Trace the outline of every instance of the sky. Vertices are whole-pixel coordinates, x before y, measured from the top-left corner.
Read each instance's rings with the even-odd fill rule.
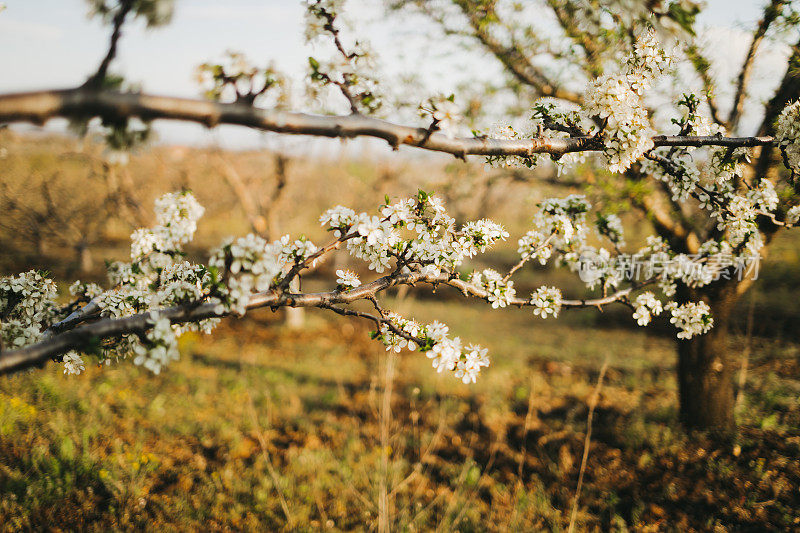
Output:
[[[139,83],[148,92],[195,98],[199,93],[194,77],[195,66],[220,56],[227,50],[240,51],[262,63],[273,61],[278,68],[297,79],[305,72],[306,58],[315,52],[303,39],[303,10],[301,0],[176,0],[176,14],[168,26],[147,30],[141,21],[127,27],[113,71],[124,73],[128,80]],[[109,31],[98,19],[87,19],[88,8],[85,0],[5,0],[6,8],[0,18],[0,93],[78,86],[94,71],[106,49]],[[390,65],[398,72],[417,73],[434,92],[452,90],[452,81],[464,73],[464,64],[472,65],[484,75],[500,71],[495,61],[468,57],[464,51],[454,62],[448,55],[454,50],[440,51],[423,38],[407,39],[408,32],[428,31],[423,27],[405,27],[382,16],[379,0],[349,0],[347,9],[360,14],[354,23],[357,31],[368,38],[381,58],[391,57]],[[760,16],[763,0],[710,0],[701,22],[723,67],[722,75],[732,76],[749,43],[749,33]],[[157,126],[158,136],[163,142],[200,144],[215,143],[231,148],[260,146],[267,137],[238,128],[222,128],[214,133],[195,125],[162,123]],[[764,77],[780,65],[785,53],[777,51],[772,59],[762,63]],[[419,19],[408,23],[419,24]]]

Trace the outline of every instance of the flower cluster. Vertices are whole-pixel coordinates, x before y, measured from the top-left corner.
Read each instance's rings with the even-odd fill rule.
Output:
[[[165,254],[169,255],[181,250],[182,245],[192,240],[194,234],[197,228],[197,222],[204,213],[204,209],[190,192],[167,193],[155,201],[155,209],[157,225],[152,228],[140,229],[132,234],[131,259],[135,261],[141,261],[150,255]],[[154,258],[152,262],[155,267],[160,266],[165,263]]]
[[[625,242],[624,237],[624,232],[621,219],[617,214],[610,214],[604,215],[598,214],[596,225],[598,232],[609,239],[615,246],[624,246]]]
[[[475,383],[481,368],[489,366],[490,362],[487,354],[488,350],[478,345],[472,344],[468,344],[464,349],[456,367],[455,376],[462,379],[462,382],[466,384],[471,383]]]
[[[445,370],[454,371],[456,377],[461,378],[464,383],[474,383],[482,367],[487,367],[490,363],[486,350],[477,345],[469,345],[463,346],[459,337],[452,338],[448,336],[450,328],[439,322],[434,322],[425,328],[424,334],[427,340],[433,345],[426,352],[427,357],[432,360],[432,366],[440,373]]]
[[[587,118],[599,118],[604,122],[603,140],[609,169],[613,172],[622,172],[654,146],[651,138],[655,133],[651,126],[643,98],[645,92],[649,89],[656,77],[667,69],[671,63],[671,57],[661,49],[653,32],[647,32],[640,37],[622,72],[618,74],[604,76],[590,82],[587,88],[585,112]]]
[[[69,351],[63,358],[64,374],[71,375],[77,375],[81,373],[85,370],[85,364],[80,354],[74,351]]]
[[[491,167],[501,168],[516,167],[526,167],[531,168],[537,165],[541,158],[541,154],[533,154],[528,157],[499,155],[486,157],[486,163]],[[489,138],[502,140],[521,139],[526,137],[523,132],[518,132],[511,124],[499,122],[494,124],[485,134]]]
[[[177,346],[177,337],[171,326],[169,318],[159,316],[154,312],[152,318],[153,328],[146,333],[144,342],[134,346],[133,351],[135,355],[134,364],[143,366],[155,374],[159,374],[162,368],[179,359],[179,354]]]
[[[50,279],[46,278],[42,272],[32,270],[15,276],[0,278],[0,340],[4,346],[10,346],[17,348],[31,344],[37,341],[42,332],[56,315],[56,309],[54,300],[57,294],[56,284]]]
[[[556,287],[549,287],[541,286],[531,296],[531,303],[534,308],[534,314],[544,319],[548,318],[548,315],[552,315],[554,318],[558,317],[561,308],[562,302],[561,292]]]
[[[674,302],[669,303],[666,307],[671,313],[672,317],[669,321],[680,330],[676,336],[680,339],[689,339],[696,335],[703,334],[707,332],[713,325],[713,319],[710,312],[710,307],[704,302],[690,302],[680,305]]]
[[[150,307],[169,307],[202,300],[207,294],[207,290],[211,282],[211,275],[205,266],[190,263],[186,261],[179,261],[165,267],[159,274],[159,280],[158,287],[150,302]]]
[[[457,134],[459,124],[463,119],[461,111],[454,101],[454,95],[444,96],[440,95],[435,97],[429,98],[427,102],[419,106],[419,113],[421,117],[430,117],[431,120],[430,131],[439,131],[447,136],[452,138]]]
[[[318,249],[313,243],[304,236],[302,236],[298,239],[292,240],[289,235],[284,235],[276,244],[280,244],[281,248],[279,257],[281,263],[293,263],[297,264],[307,262]],[[314,261],[311,261],[311,266],[314,266]]]
[[[355,41],[351,48],[345,49],[336,22],[343,4],[343,0],[307,0],[305,16],[306,28],[306,37],[309,42],[316,42],[321,37],[328,37],[334,48],[330,59],[322,61],[309,56],[310,77],[312,84],[309,88],[314,93],[318,88],[331,87],[337,88],[349,103],[351,112],[375,113],[383,103],[379,95],[377,79],[373,76],[376,69],[372,54],[364,41]]]
[[[470,278],[470,283],[485,290],[488,294],[488,299],[493,309],[503,308],[510,304],[516,295],[515,289],[513,288],[514,282],[509,280],[504,280],[502,275],[492,269],[486,269],[481,272],[474,271]]]
[[[0,314],[8,319],[18,320],[30,324],[38,323],[47,319],[53,307],[53,300],[58,292],[53,280],[46,278],[42,272],[32,270],[12,277],[0,278]]]
[[[556,249],[563,250],[570,249],[580,245],[584,242],[587,234],[586,215],[591,206],[585,196],[573,194],[563,198],[549,198],[539,204],[540,209],[533,218],[534,230],[540,234],[535,238],[542,240],[549,238]]]
[[[86,283],[76,280],[69,288],[69,293],[80,301],[89,301],[100,295],[103,291],[102,287],[94,283]]]
[[[276,105],[284,103],[288,95],[283,91],[279,91],[285,84],[285,78],[273,67],[257,68],[240,52],[228,51],[222,61],[214,63],[202,63],[196,70],[196,80],[202,89],[205,97],[213,101],[227,101],[254,105],[257,99],[263,99],[267,93],[273,93],[275,97],[272,103]]]
[[[778,118],[775,125],[775,136],[784,155],[787,165],[792,172],[797,172],[800,168],[800,101],[796,101],[786,106],[781,113]]]
[[[725,133],[724,127],[714,122],[708,117],[700,113],[699,109],[701,101],[697,96],[692,93],[684,93],[681,97],[677,104],[683,114],[678,118],[673,118],[671,122],[680,127],[680,133],[684,135],[707,136],[720,134],[721,135]]]
[[[553,253],[553,246],[548,242],[548,238],[540,232],[536,230],[531,230],[518,240],[518,247],[517,251],[523,260],[537,260],[541,265],[545,265]]]
[[[332,231],[337,238],[343,236],[345,231],[354,225],[358,218],[354,210],[343,206],[337,206],[324,212],[319,219],[323,227],[327,226]]]
[[[413,351],[419,347],[432,361],[432,366],[440,373],[444,371],[451,371],[466,384],[475,383],[481,368],[489,365],[488,350],[477,345],[472,344],[463,346],[460,337],[450,338],[448,326],[437,321],[424,326],[413,320],[407,319],[396,313],[389,312],[384,316],[388,323],[383,323],[377,336],[386,345],[386,350],[398,353],[405,349]]]
[[[800,204],[792,207],[787,211],[786,216],[786,224],[796,224],[800,219]]]
[[[447,214],[442,199],[420,190],[416,197],[385,204],[380,208],[381,217],[364,213],[357,214],[350,209],[338,206],[325,212],[320,219],[322,225],[341,239],[347,239],[347,248],[351,255],[368,263],[370,269],[380,273],[395,265],[406,272],[417,271],[426,277],[436,277],[445,272],[451,272],[465,260],[483,252],[495,242],[508,238],[508,233],[501,225],[486,219],[468,222],[458,229],[453,218]]]
[[[305,23],[305,34],[306,40],[310,42],[315,40],[321,36],[327,31],[326,25],[330,24],[333,19],[338,16],[341,11],[344,4],[344,0],[306,0]]]
[[[256,234],[248,234],[247,236],[225,242],[222,246],[212,252],[209,262],[210,267],[216,269],[225,280],[227,286],[221,289],[222,302],[218,304],[217,310],[219,315],[228,310],[240,315],[245,313],[251,295],[256,291],[261,292],[268,290],[276,277],[282,272],[285,262],[281,260],[283,256],[295,253],[295,249],[292,243],[279,241],[270,244]]]
[[[633,315],[633,317],[640,326],[647,326],[651,321],[653,316],[661,315],[663,308],[661,301],[657,299],[653,293],[649,291],[646,291],[637,296],[633,304],[635,309]]]
[[[386,347],[386,351],[392,351],[399,353],[402,349],[406,348],[411,351],[417,350],[417,342],[405,337],[415,338],[423,332],[424,328],[416,321],[407,319],[396,313],[389,312],[385,315],[388,320],[395,328],[403,333],[403,336],[392,331],[386,323],[382,324],[379,336]]]

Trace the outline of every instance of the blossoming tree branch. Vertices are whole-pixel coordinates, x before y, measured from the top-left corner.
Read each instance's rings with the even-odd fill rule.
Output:
[[[41,124],[56,116],[83,123],[98,116],[113,147],[124,148],[145,136],[152,119],[188,120],[207,125],[231,124],[280,133],[347,138],[366,136],[463,158],[476,154],[492,165],[530,167],[551,161],[563,171],[578,162],[595,164],[620,184],[598,202],[579,194],[544,200],[531,215],[530,231],[516,237],[520,261],[507,271],[467,271],[464,263],[511,237],[501,224],[487,219],[457,224],[437,195],[421,191],[409,199],[386,199],[372,212],[358,213],[343,205],[322,212],[319,221],[332,235],[328,243],[313,243],[302,236],[286,236],[271,243],[256,235],[232,238],[210,252],[207,263],[188,262],[183,249],[192,238],[203,209],[188,191],[167,194],[155,202],[156,225],[132,233],[130,261],[110,264],[107,287],[75,281],[69,302],[61,304],[53,281],[34,271],[0,279],[0,374],[59,360],[67,374],[79,374],[89,362],[105,364],[128,359],[157,373],[178,358],[177,337],[189,330],[211,332],[221,318],[259,307],[315,307],[375,324],[374,337],[392,351],[420,350],[436,368],[470,384],[491,361],[486,349],[451,335],[443,321],[425,325],[391,311],[381,300],[387,290],[400,285],[447,286],[494,308],[513,306],[530,310],[532,319],[557,317],[563,309],[625,304],[641,327],[665,314],[677,330],[682,417],[690,426],[732,426],[732,365],[723,344],[733,303],[751,285],[759,258],[777,230],[796,226],[800,218],[796,177],[800,164],[800,77],[790,68],[764,111],[763,124],[755,136],[733,136],[741,121],[756,49],[772,27],[795,19],[791,1],[772,0],[757,28],[737,82],[730,115],[723,120],[712,79],[691,27],[699,6],[685,0],[652,4],[608,1],[600,11],[579,0],[536,2],[538,9],[549,9],[561,36],[542,40],[518,12],[527,8],[512,2],[471,0],[393,2],[391,8],[416,10],[454,34],[453,24],[509,70],[512,91],[532,109],[529,115],[464,136],[464,117],[453,95],[431,97],[418,105],[419,124],[408,126],[378,118],[391,105],[375,73],[374,57],[363,41],[350,39],[342,33],[343,0],[306,0],[307,38],[331,51],[326,58],[309,58],[309,88],[346,108],[345,114],[306,114],[285,110],[285,81],[274,68],[256,68],[233,52],[221,64],[207,63],[197,69],[207,100],[172,98],[123,90],[123,81],[109,72],[126,19],[139,16],[152,25],[168,21],[172,5],[166,0],[91,0],[93,6],[113,27],[108,53],[97,71],[81,88],[0,95],[0,123],[27,121]],[[530,294],[517,294],[512,277],[535,263],[569,268],[587,285],[585,298],[566,299],[557,287],[541,286]],[[297,293],[294,282],[328,254],[348,253],[376,274],[363,282],[354,272],[339,269],[327,292]],[[654,232],[638,250],[627,250],[620,217],[608,207],[621,197],[653,224]],[[657,119],[651,102],[684,75],[679,67],[689,64],[702,90],[674,95],[669,120]],[[573,90],[533,59],[540,56],[570,65],[585,78],[583,90]],[[800,49],[794,48],[788,64],[800,59]]]

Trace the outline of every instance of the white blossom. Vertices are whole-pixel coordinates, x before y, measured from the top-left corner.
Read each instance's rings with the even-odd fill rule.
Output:
[[[774,211],[778,205],[779,199],[772,183],[765,179],[761,179],[757,188],[748,191],[747,198],[760,209],[766,212]]]
[[[85,364],[81,356],[76,351],[70,351],[63,356],[64,374],[71,375],[77,375],[81,373],[85,370]]]
[[[779,116],[776,122],[775,135],[781,149],[785,155],[789,168],[794,172],[800,171],[800,101],[795,101],[785,107]]]
[[[649,291],[646,291],[637,296],[634,302],[635,310],[632,317],[637,320],[637,323],[641,326],[647,326],[651,321],[653,316],[661,315],[663,308],[661,301],[657,299],[653,293]]]
[[[488,350],[478,345],[471,344],[465,346],[463,356],[458,362],[456,366],[455,376],[462,379],[464,384],[475,383],[478,375],[482,367],[489,366]]]
[[[518,247],[517,251],[520,255],[522,259],[528,259],[537,260],[541,265],[545,265],[553,252],[553,247],[547,242],[547,236],[536,230],[529,230],[523,237],[518,240]]]
[[[488,294],[488,299],[493,309],[503,308],[510,304],[516,295],[513,281],[504,281],[502,276],[496,271],[492,269],[486,269],[481,272],[473,272],[470,282],[486,290]]]
[[[586,104],[583,110],[587,118],[597,117],[606,121],[603,136],[606,156],[609,168],[613,172],[622,172],[654,146],[651,138],[655,133],[651,126],[642,97],[658,75],[668,68],[672,58],[661,49],[653,32],[646,32],[639,38],[624,70],[617,74],[603,76],[589,82],[586,92]]]
[[[548,314],[556,318],[559,314],[562,300],[561,293],[557,288],[542,286],[537,289],[531,296],[531,302],[534,308],[534,314],[544,319],[548,318]]]
[[[800,204],[792,207],[787,211],[786,218],[786,224],[796,224],[800,219]]]
[[[361,282],[358,277],[355,273],[349,270],[344,270],[340,269],[336,271],[337,280],[336,281],[339,286],[347,288],[354,288],[360,286]]]
[[[327,227],[335,231],[337,237],[341,236],[341,232],[351,227],[358,219],[358,218],[354,210],[343,206],[337,206],[326,211],[321,215],[320,220],[323,227]]]
[[[26,326],[40,323],[48,318],[54,306],[54,299],[57,293],[57,289],[54,281],[45,277],[41,272],[31,270],[16,276],[6,277],[0,277],[0,314],[8,319],[18,320]]]
[[[230,275],[227,288],[230,310],[238,314],[244,314],[250,296],[254,291],[261,292],[268,290],[277,276],[281,273],[285,265],[281,257],[287,250],[287,244],[280,241],[269,244],[262,238],[253,233],[235,240],[227,242],[213,252],[209,261],[209,265],[217,269],[222,273],[227,270]],[[297,248],[290,247],[289,255],[297,253]],[[225,305],[221,304],[217,307],[220,312],[224,311]]]
[[[314,41],[326,31],[324,26],[329,22],[325,15],[326,14],[332,17],[336,17],[342,10],[345,0],[306,0],[306,10],[304,15],[305,27],[305,37],[308,42]]]
[[[90,300],[101,294],[103,290],[100,286],[94,283],[84,283],[77,279],[69,288],[69,293],[73,296],[86,300]]]
[[[440,373],[446,370],[452,371],[456,370],[457,365],[461,357],[461,352],[462,348],[460,338],[456,337],[452,339],[445,338],[435,344],[426,354],[428,358],[432,359],[432,366]]]
[[[426,103],[419,106],[419,111],[421,116],[430,116],[433,120],[435,125],[435,129],[447,136],[453,138],[458,132],[458,125],[463,119],[460,109],[455,103],[452,95],[450,96],[439,95],[428,99]]]
[[[690,302],[680,305],[672,302],[666,307],[671,311],[672,317],[670,321],[679,331],[677,335],[678,339],[689,339],[696,335],[706,333],[713,325],[713,319],[710,313],[710,307],[704,301],[698,302]]]
[[[597,226],[600,233],[605,236],[613,243],[618,246],[624,246],[625,242],[624,237],[624,231],[621,219],[617,214],[608,214],[607,215],[599,216]]]
[[[153,312],[152,322],[154,327],[145,334],[146,340],[144,344],[137,344],[133,349],[135,355],[134,364],[143,366],[155,374],[159,374],[161,370],[172,362],[179,360],[179,354],[177,346],[177,339],[168,318],[159,316]]]

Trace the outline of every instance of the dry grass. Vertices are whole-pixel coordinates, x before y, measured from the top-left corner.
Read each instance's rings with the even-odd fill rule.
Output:
[[[567,527],[584,449],[588,403],[605,359],[609,363],[593,416],[591,442],[576,519],[577,530],[780,530],[800,528],[800,417],[797,336],[793,318],[798,316],[798,248],[792,239],[779,241],[756,294],[752,341],[734,334],[731,350],[748,345],[752,352],[739,414],[742,430],[734,442],[719,442],[701,434],[685,435],[676,422],[675,352],[671,339],[658,330],[633,329],[626,311],[565,313],[558,321],[540,321],[523,310],[492,310],[475,302],[464,306],[455,292],[385,301],[421,321],[445,320],[457,336],[489,346],[493,362],[474,387],[434,372],[425,357],[411,352],[389,362],[380,345],[369,340],[368,326],[310,310],[304,330],[284,329],[281,316],[262,309],[244,319],[227,321],[213,337],[183,336],[181,361],[158,377],[130,364],[88,369],[84,377],[64,377],[56,366],[0,380],[0,530],[378,530],[560,530]],[[284,231],[305,232],[317,240],[316,214],[335,202],[365,209],[384,194],[408,193],[420,185],[447,191],[461,217],[494,213],[518,232],[540,193],[521,185],[501,184],[496,207],[468,199],[482,182],[463,167],[413,163],[397,168],[366,159],[360,162],[334,161],[322,168],[297,161],[280,213]],[[187,184],[209,208],[195,254],[226,235],[248,230],[231,190],[213,173],[209,152],[160,148],[135,158],[129,172],[143,206],[159,193]],[[0,164],[4,184],[36,183],[64,161],[57,154],[76,150],[99,159],[99,147],[3,135],[10,154]],[[6,229],[0,232],[0,268],[9,271],[41,265],[64,277],[77,267],[70,248],[48,237],[43,251]],[[272,189],[269,153],[225,154],[256,191]],[[131,222],[121,213],[102,228],[93,249],[95,259],[122,257]],[[519,281],[521,289],[541,282],[566,281],[560,273],[527,270]],[[494,256],[498,266],[512,264],[513,242]],[[76,165],[69,179],[79,179],[86,166]],[[30,191],[20,197],[35,205],[39,197]],[[101,165],[95,179],[106,184]],[[91,276],[101,277],[98,260]],[[321,282],[309,278],[306,289]]]

